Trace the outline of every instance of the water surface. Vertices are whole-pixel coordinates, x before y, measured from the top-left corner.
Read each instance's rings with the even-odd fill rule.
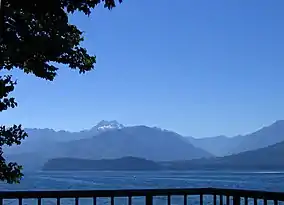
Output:
[[[0,184],[1,190],[70,190],[74,189],[89,190],[93,190],[102,189],[106,190],[113,189],[133,189],[176,188],[199,188],[204,187],[227,188],[246,189],[284,192],[284,172],[207,172],[203,171],[197,172],[171,172],[167,171],[159,172],[114,172],[106,171],[104,172],[46,172],[26,173],[20,184],[14,185]],[[154,205],[167,204],[165,197],[157,197],[154,201]],[[182,204],[183,200],[181,197],[174,197],[171,204]],[[198,197],[192,197],[188,200],[189,204],[198,204]],[[127,204],[127,199],[116,199],[115,203],[119,205]],[[140,198],[133,199],[133,204],[144,204],[144,199]],[[56,204],[56,201],[52,199],[45,199],[42,204]],[[74,204],[74,199],[64,199],[61,204]],[[92,204],[91,199],[80,199],[80,204]],[[98,199],[98,204],[109,204],[109,199]],[[36,204],[36,202],[31,200],[24,200],[24,204]],[[16,204],[15,200],[5,200],[5,204]],[[207,197],[205,201],[212,199]]]

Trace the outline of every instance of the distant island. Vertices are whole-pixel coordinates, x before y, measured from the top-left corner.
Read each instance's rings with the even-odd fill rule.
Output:
[[[66,158],[58,158],[49,160],[43,165],[43,170],[48,171],[147,171],[162,170],[163,168],[161,165],[153,161],[140,158],[132,157],[122,157],[124,158],[114,159],[91,160],[86,159]]]

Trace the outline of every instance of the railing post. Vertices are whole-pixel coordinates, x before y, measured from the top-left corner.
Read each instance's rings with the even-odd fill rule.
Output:
[[[57,199],[57,205],[61,205],[60,198],[59,196]]]
[[[216,205],[217,205],[217,195],[215,193],[213,196],[213,204]]]
[[[226,205],[230,205],[230,196],[228,194],[226,197]]]
[[[184,195],[184,205],[187,205],[187,195]]]
[[[248,197],[245,197],[245,205],[248,205]]]
[[[79,198],[77,196],[75,199],[75,205],[79,205]]]
[[[233,205],[240,205],[241,199],[240,201],[240,196],[235,196],[237,195],[233,196]]]
[[[132,196],[128,196],[128,205],[132,205]]]
[[[111,205],[114,205],[114,196],[111,196]]]
[[[264,199],[263,204],[265,205],[269,204],[267,202],[267,199]]]
[[[167,204],[170,205],[171,205],[171,195],[169,194],[167,198]]]
[[[148,194],[146,196],[146,205],[153,205],[153,196]]]
[[[218,204],[223,205],[224,204],[223,201],[223,195],[220,195],[220,203]]]
[[[203,194],[200,194],[200,205],[203,205]]]

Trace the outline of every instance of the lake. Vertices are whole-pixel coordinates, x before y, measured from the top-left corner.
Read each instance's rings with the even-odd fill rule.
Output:
[[[0,184],[1,190],[56,190],[79,189],[85,190],[88,189],[132,189],[155,188],[198,188],[205,187],[228,188],[262,190],[284,192],[284,172],[199,172],[171,172],[165,171],[163,172],[46,172],[26,173],[20,184],[14,185]],[[154,202],[154,204],[167,204],[165,197],[158,197]],[[179,204],[183,202],[181,197],[174,197],[173,204]],[[56,204],[55,200],[49,199],[43,200],[43,204]],[[109,199],[98,199],[98,204],[109,204]],[[116,199],[116,204],[127,204],[127,199]],[[74,204],[74,200],[66,199],[62,200],[62,204]],[[133,204],[143,204],[143,199],[139,198],[137,199],[133,199]],[[91,204],[90,199],[80,199],[80,204]],[[192,197],[188,204],[197,204],[197,198]],[[16,200],[5,200],[4,204],[16,204]],[[24,200],[24,204],[36,204],[36,202],[32,200]]]

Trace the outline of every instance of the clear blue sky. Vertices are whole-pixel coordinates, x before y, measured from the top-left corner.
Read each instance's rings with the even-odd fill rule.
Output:
[[[90,18],[75,14],[70,20],[86,32],[84,45],[88,48],[89,52],[97,55],[96,70],[82,75],[63,66],[54,82],[49,82],[26,75],[21,72],[14,72],[14,76],[18,79],[18,87],[13,94],[20,104],[17,109],[11,109],[1,114],[0,123],[21,123],[26,127],[63,129],[75,131],[91,127],[102,119],[109,120],[115,119],[127,125],[143,124],[160,127],[176,131],[181,134],[202,137],[224,134],[229,136],[251,132],[278,119],[284,119],[284,0],[276,0],[171,0],[124,0],[123,4],[111,11],[101,8],[96,9]]]

